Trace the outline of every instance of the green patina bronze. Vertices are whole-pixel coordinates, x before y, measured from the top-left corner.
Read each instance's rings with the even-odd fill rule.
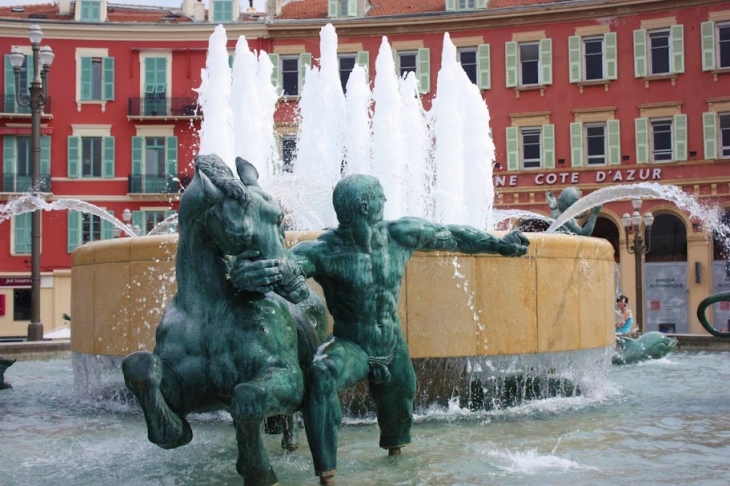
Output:
[[[13,388],[10,384],[4,381],[4,374],[7,368],[11,366],[17,359],[0,358],[0,390],[9,388]]]
[[[706,309],[718,302],[730,302],[730,292],[720,292],[709,296],[701,301],[702,302],[698,305],[697,316],[702,325],[711,335],[722,338],[730,338],[730,332],[724,331],[719,331],[712,326],[709,322],[706,315]]]
[[[579,200],[580,196],[578,189],[572,186],[564,189],[556,200],[552,191],[545,192],[548,205],[551,210],[551,218],[556,219],[565,211]],[[591,236],[599,213],[601,209],[600,205],[591,208],[591,213],[586,222],[581,226],[575,219],[571,219],[556,231],[583,236]]]
[[[374,176],[351,175],[342,179],[334,190],[333,201],[339,224],[335,229],[327,230],[314,241],[300,242],[292,248],[291,255],[306,277],[312,277],[322,286],[329,310],[334,318],[333,332],[318,349],[309,370],[303,412],[306,432],[314,463],[315,472],[323,483],[333,483],[341,413],[338,390],[350,388],[366,378],[375,405],[380,432],[380,446],[396,455],[410,440],[413,404],[416,391],[416,378],[398,315],[400,289],[407,263],[415,251],[452,251],[472,254],[485,253],[518,256],[526,254],[529,241],[518,231],[499,238],[469,226],[436,224],[419,218],[406,217],[393,221],[383,221],[384,197],[382,186]],[[250,285],[256,282],[254,272],[261,276],[264,268],[272,269],[267,277],[277,273],[280,265],[263,261],[252,262],[240,259],[232,273]]]
[[[613,365],[623,365],[632,364],[653,359],[659,359],[665,356],[674,349],[677,343],[677,339],[656,331],[652,331],[643,334],[634,339],[619,335],[616,339],[616,352],[612,358]]]
[[[260,438],[264,418],[284,414],[291,414],[303,407],[304,375],[312,360],[314,352],[326,333],[326,311],[316,294],[310,293],[304,277],[287,257],[282,226],[283,211],[280,204],[259,188],[255,168],[241,159],[237,160],[237,178],[216,155],[195,157],[195,177],[182,196],[179,211],[179,238],[176,262],[177,293],[166,308],[156,333],[155,352],[136,352],[124,359],[122,368],[126,385],[138,399],[144,413],[150,441],[164,448],[175,448],[191,442],[193,432],[185,418],[190,412],[228,409],[234,421],[238,446],[237,470],[243,477],[245,486],[271,485],[278,483]],[[230,276],[231,261],[259,258],[274,262],[275,276],[260,275],[254,268],[252,274],[257,280],[257,290],[253,291],[238,275]],[[295,427],[289,427],[282,444],[288,448],[296,447]]]

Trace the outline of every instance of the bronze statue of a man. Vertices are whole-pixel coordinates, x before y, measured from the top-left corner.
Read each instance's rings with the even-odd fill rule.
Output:
[[[323,484],[333,484],[336,470],[336,456],[341,413],[338,391],[352,387],[366,378],[375,404],[380,432],[380,446],[394,455],[400,453],[400,447],[409,444],[416,379],[407,344],[402,333],[398,312],[401,283],[408,262],[415,251],[452,251],[468,253],[496,253],[506,256],[520,256],[526,254],[529,241],[518,231],[499,238],[469,226],[436,224],[420,218],[404,217],[394,221],[382,221],[385,198],[381,184],[375,177],[356,174],[343,178],[334,189],[333,202],[339,225],[321,234],[316,240],[300,242],[290,250],[305,277],[312,277],[322,286],[328,308],[334,319],[333,332],[317,350],[306,381],[304,422],[316,472]],[[279,260],[243,263],[237,271],[247,273],[249,283],[256,281],[263,290],[269,289],[281,276],[283,266]]]
[[[579,200],[580,196],[578,188],[571,186],[564,189],[556,199],[552,191],[546,192],[546,200],[551,211],[551,218],[558,219],[560,215]],[[597,205],[591,209],[590,215],[582,226],[577,222],[575,218],[571,219],[557,229],[558,232],[566,233],[584,236],[591,236],[594,229],[597,218],[601,210],[601,205]]]

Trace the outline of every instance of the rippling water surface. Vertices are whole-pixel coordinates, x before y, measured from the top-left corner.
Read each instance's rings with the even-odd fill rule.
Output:
[[[661,360],[634,366],[607,368],[608,379],[585,396],[544,400],[501,411],[473,413],[456,408],[434,409],[418,416],[413,431],[413,443],[397,459],[389,459],[378,446],[378,429],[374,423],[347,423],[340,432],[338,485],[730,485],[730,426],[726,412],[730,407],[730,353],[674,353]],[[193,416],[194,441],[180,449],[165,451],[147,441],[143,418],[137,407],[120,401],[79,399],[74,391],[71,358],[45,361],[19,361],[6,371],[6,379],[14,388],[0,391],[0,485],[241,485],[241,480],[235,471],[236,444],[231,419],[226,413]],[[282,452],[277,435],[265,436],[265,442],[282,485],[318,484],[312,470],[305,435],[301,432],[302,447],[293,453]]]

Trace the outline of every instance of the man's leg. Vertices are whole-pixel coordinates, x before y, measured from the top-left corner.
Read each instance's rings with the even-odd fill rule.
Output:
[[[308,373],[308,378],[305,383],[305,398],[303,412],[306,433],[313,459],[316,474],[320,476],[323,483],[333,476],[336,469],[337,435],[341,419],[341,406],[339,401],[338,390],[352,387],[368,375],[368,356],[360,347],[348,341],[338,340],[331,336],[318,349]]]
[[[389,382],[378,384],[369,383],[370,393],[376,405],[378,423],[381,432],[380,441],[380,447],[389,450],[390,455],[397,455],[403,445],[410,443],[410,432],[413,421],[413,403],[416,392],[416,379],[406,342],[401,338],[394,351],[394,358],[389,367],[391,378]]]

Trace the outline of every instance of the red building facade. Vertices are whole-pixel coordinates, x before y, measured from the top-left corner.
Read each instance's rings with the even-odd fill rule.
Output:
[[[38,24],[55,55],[48,79],[49,102],[42,117],[42,175],[47,202],[70,197],[102,207],[121,219],[127,208],[130,221],[143,235],[176,210],[180,191],[189,180],[200,120],[195,101],[209,36],[218,22],[226,25],[231,53],[239,35],[245,35],[251,48],[268,52],[276,65],[275,82],[283,88],[275,122],[285,159],[294,148],[295,112],[302,65],[318,61],[320,28],[330,21],[338,30],[341,74],[356,63],[368,66],[372,80],[382,36],[388,36],[400,72],[416,71],[426,108],[434,97],[445,32],[457,47],[461,64],[480,88],[490,111],[497,157],[494,175],[497,208],[525,209],[549,215],[545,193],[574,185],[585,195],[606,186],[644,181],[675,185],[704,203],[727,208],[730,192],[730,4],[717,0],[574,0],[433,0],[418,2],[386,0],[376,7],[365,0],[267,2],[266,12],[240,11],[229,1],[211,0],[208,10],[199,2],[185,0],[179,9],[126,7],[95,0],[62,1],[56,6],[0,7],[0,50],[5,56],[0,132],[3,145],[3,175],[0,200],[9,201],[29,188],[30,114],[14,102],[15,92],[26,88],[33,72],[26,61],[17,82],[7,55],[13,48],[29,55],[28,26]],[[700,333],[693,310],[702,298],[727,284],[723,250],[710,232],[670,200],[645,201],[641,209],[655,214],[654,245],[645,262],[646,328]],[[53,211],[42,214],[42,319],[48,330],[57,327],[68,305],[71,250],[83,242],[115,237],[112,226],[97,218],[77,212]],[[30,271],[29,216],[19,216],[0,223],[0,290],[6,303],[0,315],[0,337],[24,334],[27,323],[24,308]],[[609,239],[615,246],[622,290],[634,303],[636,274],[620,216],[633,210],[628,200],[604,204],[594,235]]]

